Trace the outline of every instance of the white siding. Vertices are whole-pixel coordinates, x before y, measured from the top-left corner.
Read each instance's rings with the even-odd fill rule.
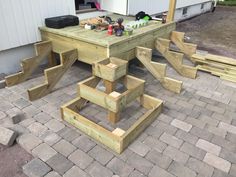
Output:
[[[101,5],[101,9],[115,13],[126,15],[127,15],[127,9],[128,11],[127,7],[128,8],[127,6],[128,2],[127,1],[129,0],[100,0]]]
[[[70,14],[75,15],[75,11],[74,0],[0,0],[0,19],[1,17],[0,24],[0,51],[21,46],[40,41],[40,35],[38,27],[44,25],[44,19],[48,17]]]

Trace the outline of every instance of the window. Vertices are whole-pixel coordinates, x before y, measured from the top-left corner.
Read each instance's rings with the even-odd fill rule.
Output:
[[[76,12],[79,13],[87,12],[96,11],[96,7],[95,2],[97,1],[91,0],[75,0],[75,4]]]
[[[182,15],[187,15],[188,9],[186,6],[184,9],[183,7],[183,11]]]
[[[205,9],[204,8],[204,4],[205,6],[204,2],[202,5],[201,3],[201,10]]]

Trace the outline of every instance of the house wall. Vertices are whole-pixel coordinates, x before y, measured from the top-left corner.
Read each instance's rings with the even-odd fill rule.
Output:
[[[49,17],[70,14],[75,15],[75,9],[74,0],[0,0],[0,14],[1,18],[0,23],[0,73],[3,73],[7,74],[18,71],[20,68],[20,60],[34,56],[33,43],[37,42],[41,40],[40,33],[38,27],[44,25],[44,19]]]

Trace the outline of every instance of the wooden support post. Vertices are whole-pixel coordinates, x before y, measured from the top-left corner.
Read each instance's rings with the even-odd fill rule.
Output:
[[[19,83],[23,82],[29,78],[35,70],[42,62],[44,60],[49,56],[52,50],[52,45],[51,41],[46,41],[38,43],[37,43],[33,46],[35,46],[36,57],[25,59],[21,62],[22,70],[21,72],[5,77],[6,83],[8,87],[11,86],[15,85]]]
[[[171,22],[174,21],[175,12],[176,6],[176,1],[178,0],[169,0],[169,8],[167,18],[167,22]]]
[[[76,49],[75,49],[64,52],[60,54],[61,63],[60,65],[44,70],[46,79],[44,83],[28,90],[29,99],[32,101],[40,98],[46,95],[51,92],[54,87],[58,82],[64,74],[72,65],[78,58],[78,54]]]
[[[120,119],[120,111],[116,112],[108,111],[108,120],[113,124],[117,123]],[[122,95],[119,93],[114,91],[115,89],[114,85],[117,85],[115,84],[110,82],[109,84],[105,84],[106,86],[106,91],[113,91],[109,93],[108,92],[109,96],[112,96],[114,98],[118,98]]]
[[[114,90],[115,92],[116,86],[116,81],[112,82],[107,80],[103,80],[105,87],[106,88],[105,93],[109,94],[113,92]]]

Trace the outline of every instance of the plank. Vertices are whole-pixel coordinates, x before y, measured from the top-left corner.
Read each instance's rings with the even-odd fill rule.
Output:
[[[36,55],[37,56],[22,60],[21,64],[22,68],[22,71],[18,73],[10,75],[6,77],[5,76],[6,83],[8,87],[21,83],[27,80],[41,63],[46,59],[46,57],[50,55],[52,50],[52,42],[50,41],[45,41],[43,42],[37,43],[34,45],[36,54]]]
[[[40,98],[46,95],[51,92],[55,85],[57,84],[64,74],[72,65],[78,58],[77,50],[75,49],[62,53],[60,56],[61,64],[59,65],[45,70],[45,83],[42,84],[38,86],[32,88],[28,90],[29,99],[32,101]]]
[[[136,47],[136,56],[138,59],[148,70],[155,78],[159,80],[163,87],[167,89],[176,93],[180,93],[182,88],[182,82],[177,80],[166,77],[166,67],[168,67],[164,64],[162,64],[155,62],[151,62],[152,56],[152,49],[150,49],[142,47]]]

